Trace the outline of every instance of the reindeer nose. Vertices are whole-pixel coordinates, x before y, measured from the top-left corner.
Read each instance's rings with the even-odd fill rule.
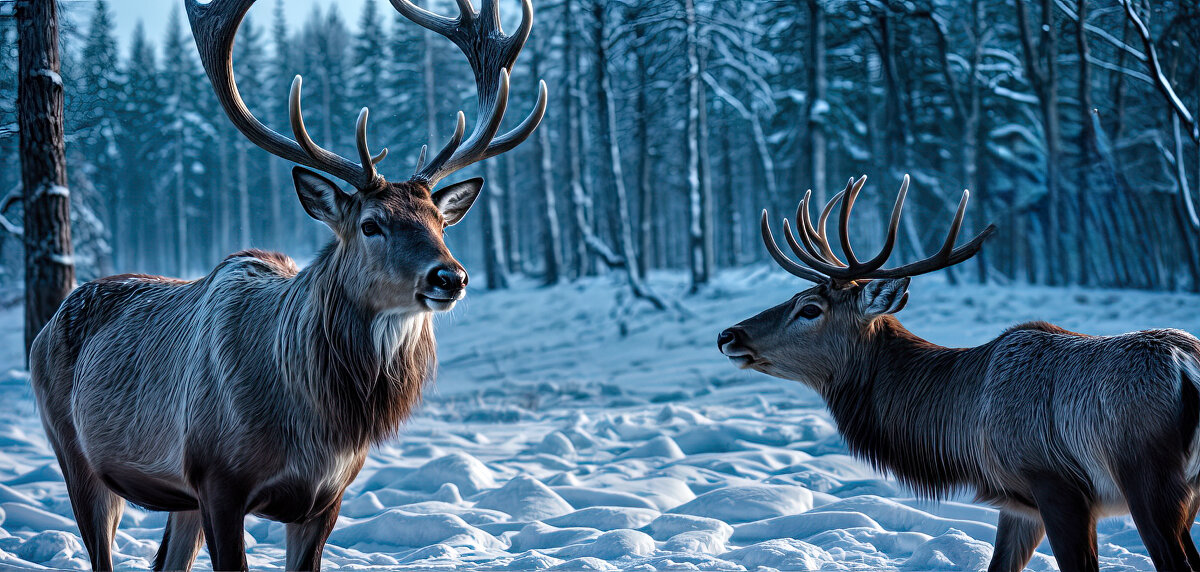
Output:
[[[738,338],[738,334],[739,330],[735,328],[727,328],[718,335],[717,343],[719,348],[723,348],[728,344],[735,342]]]
[[[462,289],[467,285],[468,277],[465,271],[460,268],[453,267],[448,265],[437,266],[429,272],[428,279],[430,285],[440,289],[452,291]]]

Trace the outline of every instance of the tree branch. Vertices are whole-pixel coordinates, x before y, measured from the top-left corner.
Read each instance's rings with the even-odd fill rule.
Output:
[[[1178,118],[1193,141],[1200,145],[1200,128],[1192,115],[1178,96],[1168,80],[1162,72],[1159,59],[1148,29],[1136,12],[1130,0],[1120,0],[1130,21],[1141,38],[1147,56],[1146,61],[1152,78],[1159,91],[1166,99],[1174,114]]]

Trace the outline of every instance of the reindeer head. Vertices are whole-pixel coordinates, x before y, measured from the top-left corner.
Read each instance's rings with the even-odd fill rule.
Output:
[[[844,190],[828,202],[814,227],[809,214],[810,191],[797,208],[798,241],[786,218],[783,223],[785,238],[794,253],[805,265],[794,262],[779,249],[769,226],[767,212],[763,211],[761,229],[764,242],[773,259],[792,275],[818,283],[782,303],[721,332],[718,337],[719,349],[736,365],[783,378],[800,381],[819,389],[845,367],[851,355],[869,341],[872,325],[882,316],[896,313],[906,305],[910,277],[938,270],[967,260],[979,251],[983,243],[996,229],[991,225],[965,245],[954,247],[964,216],[969,194],[964,191],[947,237],[940,251],[925,259],[891,269],[882,268],[894,247],[902,209],[909,183],[906,174],[893,209],[885,243],[878,255],[864,263],[857,259],[849,242],[848,225],[851,209],[866,180],[865,176],[849,182]],[[839,238],[846,262],[842,262],[832,251],[826,233],[826,223],[835,206],[840,203]]]
[[[390,0],[397,10],[413,21],[450,39],[466,56],[474,73],[478,95],[477,124],[464,141],[465,115],[459,111],[456,128],[448,143],[427,162],[423,146],[414,173],[406,182],[390,183],[375,169],[388,153],[386,149],[372,156],[367,143],[368,109],[362,108],[356,126],[357,163],[319,147],[306,132],[300,103],[302,80],[297,75],[290,90],[289,111],[293,140],[265,126],[247,110],[232,77],[232,47],[238,25],[255,0],[186,0],[186,7],[203,65],[225,112],[242,134],[265,151],[301,165],[293,168],[293,179],[302,205],[309,215],[327,225],[335,235],[335,248],[348,271],[348,293],[371,310],[448,311],[464,294],[468,274],[448,250],[443,240],[445,229],[459,221],[474,202],[484,183],[479,177],[433,190],[442,178],[473,163],[510,150],[526,139],[540,123],[547,105],[546,83],[540,82],[536,108],[510,132],[497,136],[508,102],[509,74],[533,24],[531,0],[522,0],[523,18],[515,34],[504,35],[499,23],[498,0],[484,0],[478,12],[468,0],[457,0],[460,13],[457,18],[438,16],[414,5],[410,0]],[[308,168],[327,173],[355,187],[355,193],[344,192],[337,184]]]

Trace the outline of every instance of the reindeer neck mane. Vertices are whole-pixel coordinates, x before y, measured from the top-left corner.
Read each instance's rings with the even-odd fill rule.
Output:
[[[279,333],[285,382],[296,385],[313,405],[326,425],[328,435],[356,446],[369,445],[393,434],[419,401],[424,385],[434,377],[436,366],[436,343],[433,335],[431,314],[427,312],[376,312],[362,306],[351,293],[354,285],[347,282],[349,261],[334,243],[325,248],[312,263],[297,276],[291,297],[284,302],[299,305],[294,324],[285,324]]]
[[[877,318],[868,335],[875,338],[852,350],[852,357],[844,373],[828,385],[825,398],[838,425],[852,451],[872,462],[876,469],[889,471],[920,494],[939,498],[974,480],[979,471],[970,456],[975,447],[970,438],[975,409],[970,397],[975,392],[983,372],[982,348],[952,349],[933,344],[908,331],[892,315]]]

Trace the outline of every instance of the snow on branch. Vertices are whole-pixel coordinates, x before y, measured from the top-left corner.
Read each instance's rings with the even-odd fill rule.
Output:
[[[1155,84],[1166,99],[1175,114],[1183,124],[1193,141],[1200,144],[1200,129],[1193,116],[1178,96],[1168,80],[1162,72],[1157,52],[1152,41],[1149,30],[1138,15],[1130,0],[1120,0],[1130,21],[1141,38],[1143,43],[1144,49],[1148,56],[1145,60]]]
[[[1172,111],[1172,124],[1176,151],[1175,155],[1176,177],[1178,188],[1188,220],[1194,228],[1200,228],[1200,219],[1197,215],[1186,177],[1186,171],[1183,167],[1182,156],[1183,146],[1180,134],[1181,124],[1195,144],[1200,145],[1200,127],[1191,113],[1179,97],[1162,71],[1159,59],[1148,28],[1138,15],[1130,0],[1120,0],[1130,21],[1141,38],[1147,56],[1145,60],[1155,84],[1166,100]]]
[[[4,231],[16,236],[24,236],[24,227],[14,224],[3,214],[13,205],[22,200],[22,186],[19,182],[4,198],[0,203],[0,226]]]

